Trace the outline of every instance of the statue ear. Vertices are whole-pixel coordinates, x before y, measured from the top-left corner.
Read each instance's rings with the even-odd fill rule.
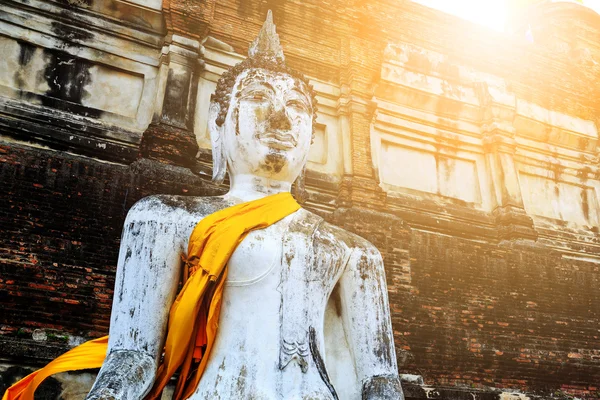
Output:
[[[306,190],[305,185],[306,167],[306,163],[301,171],[299,175],[296,179],[292,188],[292,194],[298,203],[303,204],[308,200],[308,193]]]
[[[223,182],[226,171],[226,159],[224,154],[222,133],[223,135],[223,126],[218,126],[216,122],[218,116],[220,112],[220,106],[218,102],[211,101],[209,109],[208,122],[208,127],[210,135],[212,148],[213,170],[212,181],[220,185]]]

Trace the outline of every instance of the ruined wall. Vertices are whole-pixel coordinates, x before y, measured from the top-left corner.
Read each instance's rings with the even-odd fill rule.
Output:
[[[402,372],[420,375],[439,392],[431,398],[461,398],[447,390],[452,387],[473,388],[519,389],[524,392],[541,394],[542,398],[565,391],[586,398],[593,398],[599,376],[598,365],[598,293],[594,289],[599,282],[597,262],[588,258],[565,255],[534,242],[526,241],[503,242],[498,244],[413,229],[399,219],[391,220],[389,215],[374,212],[339,210],[334,221],[345,227],[362,233],[385,253],[385,259],[398,358]],[[412,397],[424,396],[423,390],[405,384]]]
[[[507,391],[563,398],[573,395],[589,398],[600,395],[600,237],[600,172],[598,166],[598,65],[572,63],[567,54],[555,52],[552,43],[528,43],[518,36],[504,36],[407,1],[347,2],[239,1],[163,2],[77,1],[26,2],[10,0],[0,4],[0,300],[0,358],[6,361],[0,369],[0,390],[25,372],[23,366],[38,366],[80,341],[107,333],[115,266],[122,223],[129,207],[142,196],[157,193],[215,196],[226,189],[210,183],[210,144],[206,128],[208,101],[221,72],[243,59],[250,38],[255,36],[268,9],[272,9],[289,63],[309,76],[318,94],[319,116],[307,174],[309,197],[306,207],[374,242],[385,258],[399,366],[408,398],[508,398]],[[46,383],[47,397],[80,398],[91,376],[76,374]],[[588,40],[577,42],[593,56],[599,50]],[[586,36],[595,31],[586,24]]]

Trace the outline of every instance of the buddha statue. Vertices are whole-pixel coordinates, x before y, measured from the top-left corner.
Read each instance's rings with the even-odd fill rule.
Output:
[[[217,334],[202,377],[190,398],[196,400],[217,399],[403,399],[397,368],[383,262],[378,250],[366,240],[327,223],[320,217],[301,208],[266,228],[250,232],[235,250],[228,261]],[[151,196],[138,201],[128,213],[123,231],[115,286],[107,356],[87,399],[143,399],[153,384],[163,348],[170,307],[176,297],[182,271],[181,257],[186,251],[190,234],[199,220],[221,209],[281,192],[288,192],[305,167],[311,142],[316,103],[312,89],[304,77],[286,66],[270,12],[260,34],[250,46],[249,57],[223,75],[211,100],[209,126],[213,150],[213,180],[222,181],[227,170],[231,184],[229,192],[222,197]]]

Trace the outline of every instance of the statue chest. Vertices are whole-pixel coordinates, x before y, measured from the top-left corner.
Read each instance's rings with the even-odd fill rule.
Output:
[[[274,274],[278,275],[281,268],[281,264],[283,248],[283,238],[289,226],[289,217],[272,225],[267,228],[250,232],[246,237],[238,246],[230,258],[228,265],[227,286],[243,286],[258,285],[267,277]]]
[[[336,282],[343,265],[347,259],[346,254],[335,245],[335,238],[321,237],[320,233],[315,231],[316,223],[312,224],[306,221],[298,221],[298,216],[291,215],[267,228],[250,232],[238,246],[230,258],[228,266],[227,286],[246,286],[257,285],[269,276],[271,282],[276,277],[278,289],[283,289],[284,298],[301,296],[306,299],[308,291],[312,291],[311,297],[317,297],[328,296]]]

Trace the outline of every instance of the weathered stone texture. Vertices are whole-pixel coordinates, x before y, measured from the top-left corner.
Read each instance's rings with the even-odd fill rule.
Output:
[[[210,183],[210,143],[206,131],[208,100],[220,74],[246,54],[249,39],[255,37],[268,9],[272,9],[289,64],[307,75],[316,88],[319,107],[315,144],[305,179],[309,193],[306,207],[375,244],[384,256],[400,372],[422,376],[426,385],[405,384],[406,399],[510,399],[509,391],[522,391],[532,398],[598,397],[600,377],[600,171],[598,164],[599,66],[596,23],[600,17],[575,5],[542,5],[531,18],[538,38],[533,46],[520,36],[505,36],[405,0],[353,1],[163,1],[162,13],[123,2],[46,2],[24,7],[21,1],[11,0],[0,5],[0,48],[4,52],[0,68],[0,357],[33,365],[45,362],[79,340],[102,335],[107,331],[119,239],[124,217],[135,200],[157,193],[206,196],[223,193],[226,188]],[[133,98],[117,97],[119,107],[106,100],[101,83],[125,86]],[[47,83],[55,74],[69,78],[70,88]],[[70,17],[57,25],[45,17],[61,11]],[[51,40],[34,33],[23,15],[27,15]],[[83,23],[89,24],[94,40],[81,36]],[[31,339],[35,330],[47,332],[45,342]],[[5,381],[23,371],[0,372]]]

